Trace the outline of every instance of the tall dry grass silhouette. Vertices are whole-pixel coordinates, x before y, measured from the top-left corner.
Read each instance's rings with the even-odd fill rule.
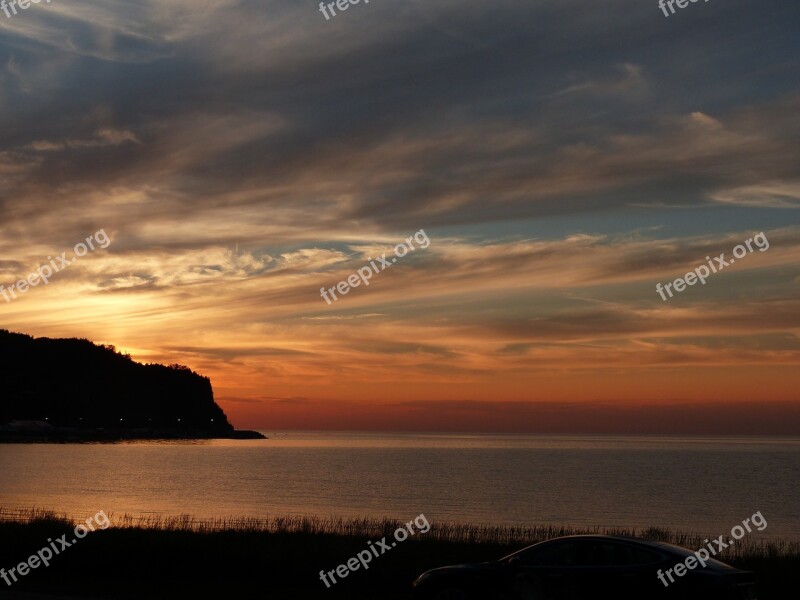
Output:
[[[231,532],[327,535],[377,539],[390,536],[395,529],[404,525],[402,521],[386,518],[352,518],[305,516],[237,517],[200,518],[186,514],[172,516],[116,514],[108,513],[112,528],[149,531],[210,533]],[[705,539],[719,535],[682,532],[659,527],[630,528],[577,527],[569,525],[546,525],[514,526],[444,522],[431,522],[430,532],[413,538],[418,542],[429,540],[461,544],[529,545],[549,539],[571,535],[600,534],[621,536],[670,543],[690,549],[705,547]],[[723,552],[726,559],[753,558],[800,557],[800,541],[784,539],[765,539],[746,536]],[[0,509],[0,522],[33,523],[50,522],[73,526],[83,520],[43,509]]]

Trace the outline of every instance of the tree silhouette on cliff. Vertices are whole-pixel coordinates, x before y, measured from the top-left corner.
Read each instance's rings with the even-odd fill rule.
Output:
[[[41,339],[0,329],[0,424],[14,420],[43,421],[55,427],[114,430],[148,429],[178,435],[192,432],[211,436],[229,434],[233,429],[222,409],[215,403],[210,380],[181,365],[140,364],[108,345],[97,345],[85,339]]]

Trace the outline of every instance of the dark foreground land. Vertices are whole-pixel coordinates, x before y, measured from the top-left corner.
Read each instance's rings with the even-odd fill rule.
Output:
[[[48,568],[38,567],[9,588],[0,578],[0,598],[39,599],[39,594],[76,599],[94,598],[152,600],[214,598],[251,599],[275,598],[344,600],[407,599],[412,581],[424,570],[443,565],[494,559],[541,540],[562,535],[599,532],[555,527],[522,528],[467,526],[433,523],[429,533],[415,535],[371,562],[369,570],[358,570],[327,590],[319,577],[319,570],[332,570],[385,535],[388,541],[399,524],[393,521],[279,518],[268,521],[240,520],[197,521],[188,517],[166,520],[138,520],[110,515],[112,527],[94,531],[54,558]],[[734,566],[756,572],[760,580],[759,599],[768,600],[796,597],[797,575],[800,570],[800,545],[795,542],[752,542],[745,539],[724,558]],[[10,569],[64,534],[72,540],[74,523],[47,513],[0,513],[0,568]],[[702,538],[656,529],[604,532],[667,541],[691,548],[702,546]]]

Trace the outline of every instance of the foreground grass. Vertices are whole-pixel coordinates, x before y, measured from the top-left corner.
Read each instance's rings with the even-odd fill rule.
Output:
[[[552,526],[518,527],[432,523],[429,533],[415,535],[372,562],[368,571],[358,570],[328,590],[319,579],[319,570],[329,571],[367,547],[367,542],[390,537],[401,522],[385,519],[349,519],[302,517],[196,519],[187,515],[176,517],[138,517],[109,515],[113,527],[96,531],[54,558],[50,567],[37,569],[14,585],[13,590],[57,593],[82,597],[159,600],[207,597],[263,598],[267,595],[296,598],[363,599],[381,597],[389,600],[407,598],[411,582],[423,571],[441,565],[495,559],[533,543],[558,536],[587,533],[606,533],[674,543],[692,549],[704,546],[704,536],[659,529],[587,529]],[[762,600],[782,598],[794,588],[794,576],[800,566],[800,543],[781,540],[754,540],[746,537],[730,548],[722,560],[760,575]],[[76,522],[62,515],[40,510],[0,511],[0,566],[9,569],[47,545],[47,539],[71,533]],[[5,584],[0,580],[0,598]]]

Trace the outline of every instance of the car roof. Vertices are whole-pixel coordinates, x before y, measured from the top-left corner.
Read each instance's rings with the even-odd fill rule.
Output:
[[[620,542],[645,546],[655,549],[660,549],[656,543],[630,537],[596,534],[577,534],[547,539],[528,546],[509,555],[506,558],[525,552],[530,549],[542,545],[557,542],[580,540],[611,541],[616,542]]]
[[[642,547],[676,556],[680,554],[679,550],[689,551],[678,546],[626,536],[609,535],[601,534],[577,534],[552,538],[535,543],[509,555],[512,556],[526,551],[537,546],[557,542],[581,540],[606,541],[628,544]]]
[[[680,558],[681,560],[687,556],[694,554],[694,552],[686,548],[670,543],[646,540],[627,536],[622,536],[599,534],[577,534],[548,539],[525,548],[511,555],[523,552],[531,548],[548,543],[575,540],[586,540],[620,542],[632,545],[648,548]],[[708,558],[706,562],[716,568],[728,570],[735,569],[729,565],[713,558]]]
[[[630,543],[647,546],[657,549],[658,548],[669,547],[669,545],[665,545],[660,542],[656,542],[628,536],[609,535],[601,534],[577,534],[548,539],[538,543],[544,543],[548,542],[572,540],[585,540],[610,541],[616,541]]]

